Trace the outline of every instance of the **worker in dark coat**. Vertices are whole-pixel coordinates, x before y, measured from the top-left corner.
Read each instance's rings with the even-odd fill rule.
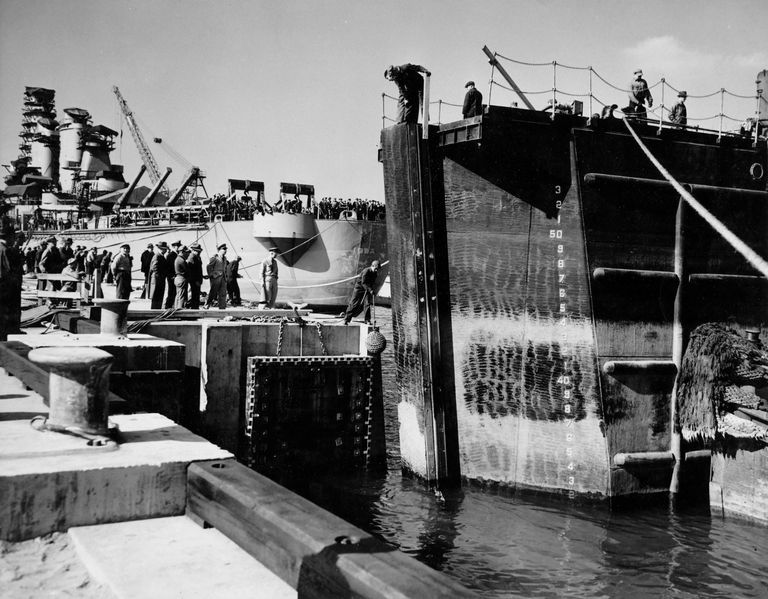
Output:
[[[424,82],[420,73],[430,76],[431,74],[425,67],[408,63],[400,66],[389,66],[384,73],[385,78],[395,83],[399,90],[397,123],[417,123],[420,105],[420,100],[424,87]]]
[[[371,264],[371,266],[364,269],[357,279],[354,287],[353,292],[344,316],[344,324],[348,325],[352,318],[365,311],[364,316],[365,324],[370,324],[371,320],[371,306],[373,302],[375,291],[375,286],[380,266],[379,260],[374,260]]]
[[[164,306],[167,309],[175,307],[176,288],[174,280],[175,282],[175,261],[178,256],[178,252],[181,246],[181,241],[176,241],[171,244],[171,249],[165,257],[166,261],[166,273],[167,295]]]
[[[481,91],[477,90],[473,81],[468,81],[465,86],[467,89],[463,104],[462,113],[464,118],[468,118],[476,116],[482,115],[482,96]]]
[[[687,110],[685,106],[685,101],[687,98],[687,91],[680,91],[678,94],[678,102],[673,107],[670,112],[669,119],[672,123],[682,126],[687,126]]]
[[[20,334],[21,300],[21,295],[23,271],[23,255],[15,242],[15,233],[11,227],[5,227],[0,236],[0,341],[6,341],[9,334]]]
[[[57,240],[54,236],[47,239],[47,247],[43,252],[40,259],[39,266],[40,272],[46,274],[60,274],[65,264],[61,254],[57,246]],[[49,285],[45,288],[59,290],[61,286],[60,282],[54,281],[48,281]]]
[[[187,279],[189,287],[189,309],[199,309],[200,305],[200,292],[203,279],[202,261],[201,256],[202,247],[196,242],[190,245],[190,254],[187,259]]]
[[[144,286],[141,297],[146,299],[149,298],[148,292],[149,280],[149,269],[150,263],[154,254],[153,249],[153,244],[149,243],[147,247],[140,257],[141,267],[141,271],[144,277]]]
[[[205,307],[210,308],[217,301],[218,307],[222,310],[226,308],[226,280],[227,266],[228,262],[226,258],[227,247],[226,244],[220,244],[217,248],[217,254],[211,257],[207,267],[207,272],[210,283],[210,288]]]
[[[174,270],[175,274],[174,281],[176,292],[174,307],[178,309],[185,308],[189,300],[188,293],[189,289],[188,274],[189,266],[187,260],[191,250],[186,246],[182,246],[174,262]]]
[[[228,298],[232,306],[241,306],[241,299],[239,285],[237,279],[241,277],[239,274],[239,264],[242,259],[239,255],[233,260],[228,262],[227,271],[227,292]]]
[[[116,299],[130,299],[130,295],[132,290],[132,259],[130,255],[130,247],[127,243],[120,246],[120,251],[113,260],[110,267],[116,284]]]
[[[149,274],[149,296],[151,300],[151,309],[158,309],[162,308],[167,276],[167,268],[165,255],[169,248],[166,242],[162,241],[157,243],[154,249],[155,253],[150,263]]]

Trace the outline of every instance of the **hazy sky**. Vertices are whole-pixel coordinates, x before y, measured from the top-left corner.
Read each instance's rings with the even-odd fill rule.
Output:
[[[387,65],[416,62],[432,70],[432,98],[460,104],[467,79],[474,79],[487,100],[490,68],[481,49],[485,44],[502,55],[524,61],[590,66],[617,87],[626,87],[636,66],[642,68],[651,85],[664,76],[676,88],[700,95],[724,88],[744,95],[754,94],[755,73],[768,67],[768,0],[655,1],[635,2],[529,0],[469,1],[407,1],[119,0],[0,0],[0,162],[6,164],[17,156],[24,85],[55,88],[57,109],[80,107],[90,110],[95,121],[124,132],[123,142],[113,154],[113,162],[125,164],[128,181],[141,163],[129,132],[121,123],[112,85],[117,85],[143,127],[145,138],[160,137],[187,160],[206,171],[208,193],[225,191],[227,177],[264,180],[269,200],[275,196],[280,181],[313,183],[319,196],[383,198],[383,183],[377,150],[382,120],[382,91],[394,95],[394,86],[382,77]],[[551,89],[552,69],[505,65],[524,91]],[[572,93],[588,92],[588,72],[558,70],[557,87]],[[719,113],[719,96],[708,100],[688,100],[689,118],[710,116]],[[754,102],[726,98],[725,113],[742,119],[754,111]],[[595,82],[594,94],[601,100],[625,105],[625,94]],[[174,167],[173,186],[183,168],[156,145],[151,146],[160,166]],[[507,105],[517,98],[495,86],[491,103]],[[443,106],[442,121],[461,117],[457,109]],[[548,95],[530,96],[536,106],[545,107]],[[388,116],[394,116],[394,104],[387,100]]]

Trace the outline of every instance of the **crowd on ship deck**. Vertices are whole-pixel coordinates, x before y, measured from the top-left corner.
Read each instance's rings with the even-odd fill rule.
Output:
[[[381,202],[365,199],[358,198],[345,200],[340,198],[324,197],[317,202],[317,217],[321,219],[337,219],[341,218],[343,213],[351,211],[354,213],[357,220],[367,220],[372,221],[385,219],[385,204]]]

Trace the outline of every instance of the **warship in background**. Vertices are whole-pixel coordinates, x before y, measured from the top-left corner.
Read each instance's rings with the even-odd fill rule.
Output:
[[[312,184],[280,183],[280,198],[272,204],[265,197],[263,182],[243,179],[229,179],[228,196],[209,197],[204,184],[205,173],[190,164],[179,188],[172,192],[165,186],[172,169],[168,168],[162,175],[133,115],[117,87],[113,88],[127,125],[137,145],[143,165],[130,184],[125,181],[122,165],[112,164],[110,157],[117,132],[103,125],[93,125],[89,112],[81,108],[66,108],[61,122],[57,121],[54,90],[38,87],[25,87],[20,152],[20,156],[9,165],[3,197],[6,213],[27,236],[27,243],[36,243],[52,235],[73,239],[73,244],[115,251],[121,243],[128,243],[136,255],[150,243],[180,240],[182,244],[201,243],[204,259],[215,253],[217,244],[227,243],[230,257],[241,256],[242,298],[257,301],[261,298],[260,265],[270,247],[279,248],[280,282],[278,301],[333,307],[346,305],[356,275],[373,260],[386,261],[386,228],[382,213],[370,218],[351,208],[332,215],[321,214]],[[153,182],[152,189],[138,185],[145,171]],[[141,273],[134,271],[135,287],[140,285]],[[290,201],[295,208],[289,210],[277,209]],[[379,280],[383,285],[387,266]]]

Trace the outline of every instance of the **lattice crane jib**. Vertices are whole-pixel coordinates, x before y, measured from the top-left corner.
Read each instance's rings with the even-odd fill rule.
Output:
[[[157,183],[162,176],[157,163],[149,148],[133,115],[125,100],[117,86],[113,86],[112,89],[118,101],[120,108],[139,152],[141,158],[147,169],[148,174],[153,183]],[[167,187],[163,186],[164,192],[168,193]]]

